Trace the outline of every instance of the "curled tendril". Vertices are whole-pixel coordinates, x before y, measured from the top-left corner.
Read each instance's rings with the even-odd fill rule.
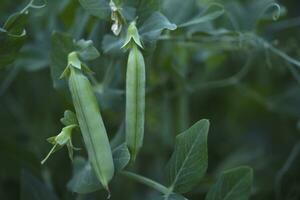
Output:
[[[271,8],[275,8],[276,9],[273,13],[272,17],[274,21],[278,20],[281,14],[281,6],[277,3],[271,3],[267,6],[265,6],[267,7],[263,10],[262,15],[266,12]]]
[[[276,10],[273,14],[273,20],[278,20],[281,14],[281,8],[279,4],[275,3],[274,3],[271,5],[269,6],[272,7],[276,8]]]
[[[35,9],[39,9],[45,7],[46,5],[46,0],[43,0],[44,3],[41,5],[36,5],[34,4],[34,0],[30,0],[30,2],[22,9],[20,13],[24,13],[29,12],[27,11],[31,8]]]

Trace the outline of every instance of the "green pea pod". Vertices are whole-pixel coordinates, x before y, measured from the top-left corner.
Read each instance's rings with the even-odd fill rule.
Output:
[[[142,147],[144,134],[144,125],[145,103],[145,65],[143,56],[136,44],[133,43],[129,54],[127,67],[126,82],[126,142],[131,154],[132,161],[135,161],[139,150]]]
[[[102,119],[97,101],[91,85],[87,77],[83,74],[81,70],[75,67],[71,66],[69,69],[69,86],[71,93],[74,105],[76,112],[77,119],[82,133],[85,145],[88,153],[89,159],[97,177],[105,189],[109,192],[108,183],[112,178],[114,174],[114,167],[111,149],[109,142],[104,124]]]

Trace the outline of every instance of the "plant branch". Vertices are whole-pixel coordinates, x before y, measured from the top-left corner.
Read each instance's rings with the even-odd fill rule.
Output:
[[[134,173],[127,171],[122,171],[120,174],[125,176],[126,177],[136,181],[154,189],[164,194],[169,194],[170,192],[170,190],[166,187],[157,182],[150,179]]]

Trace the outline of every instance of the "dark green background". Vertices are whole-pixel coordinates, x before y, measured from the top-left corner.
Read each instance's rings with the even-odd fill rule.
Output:
[[[251,199],[258,200],[274,200],[279,191],[275,181],[285,165],[287,169],[281,179],[281,200],[295,200],[300,198],[300,123],[300,85],[298,68],[262,48],[251,48],[250,54],[238,48],[224,48],[218,43],[207,45],[200,42],[194,47],[188,43],[158,42],[154,52],[145,51],[147,74],[146,123],[144,148],[139,156],[136,171],[148,177],[164,182],[164,167],[172,150],[175,136],[200,119],[205,118],[210,119],[211,125],[208,141],[209,163],[208,172],[199,187],[186,196],[190,199],[201,200],[216,177],[222,170],[242,165],[248,165],[254,168],[254,184]],[[76,39],[89,37],[92,28],[97,20],[90,17],[82,33],[79,29],[86,14],[76,0],[52,0],[44,9],[30,11],[30,17],[26,27],[28,38],[16,62],[0,71],[0,199],[6,200],[21,199],[30,199],[30,193],[44,194],[36,199],[105,199],[105,192],[98,192],[85,196],[78,196],[68,191],[65,185],[72,175],[72,167],[65,149],[53,155],[45,165],[41,166],[40,162],[52,146],[46,142],[46,138],[57,134],[62,127],[59,120],[65,109],[73,109],[69,96],[62,90],[54,90],[49,69],[50,60],[51,32],[55,30],[68,32]],[[286,14],[277,21],[262,21],[253,31],[291,56],[300,59],[300,2],[295,0],[279,2],[286,8]],[[124,96],[99,95],[103,118],[110,138],[116,133],[124,118]],[[112,185],[112,199],[153,199],[153,190],[117,176]],[[116,75],[112,82],[117,89],[124,89],[124,83],[126,56],[118,57],[118,62],[111,63],[111,55],[103,55],[90,65],[97,74],[97,79],[102,80],[106,69],[111,65],[116,65]],[[211,87],[204,85],[211,80],[220,80],[235,74],[244,64],[249,56],[251,60],[250,70],[239,83],[227,86]],[[0,0],[0,21],[2,26],[10,14],[22,9],[27,3],[23,1]],[[110,23],[106,21],[98,22],[99,32],[91,37],[101,53],[103,33],[109,33]],[[247,29],[247,15],[256,13],[242,13],[246,17],[239,19]],[[214,25],[220,28],[228,26],[220,19]],[[197,89],[190,91],[184,85],[201,85]],[[73,142],[78,146],[82,146],[79,133]],[[241,5],[245,6],[248,1],[241,1]],[[287,158],[293,158],[288,164]],[[295,70],[294,77],[290,70]],[[84,150],[78,154],[85,154]]]

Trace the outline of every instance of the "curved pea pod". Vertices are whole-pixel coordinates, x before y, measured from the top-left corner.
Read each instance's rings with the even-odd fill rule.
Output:
[[[135,44],[133,44],[130,51],[128,59],[126,78],[126,126],[125,124],[126,130],[126,142],[131,154],[132,161],[135,161],[139,150],[143,145],[144,129],[144,124],[145,102],[145,65],[143,55]]]
[[[112,178],[114,174],[114,167],[111,149],[105,127],[102,119],[97,101],[91,85],[87,77],[83,74],[81,70],[70,65],[68,74],[69,80],[69,86],[75,109],[77,118],[83,137],[84,141],[88,154],[91,165],[93,168],[97,177],[105,189],[109,192],[108,183]]]

